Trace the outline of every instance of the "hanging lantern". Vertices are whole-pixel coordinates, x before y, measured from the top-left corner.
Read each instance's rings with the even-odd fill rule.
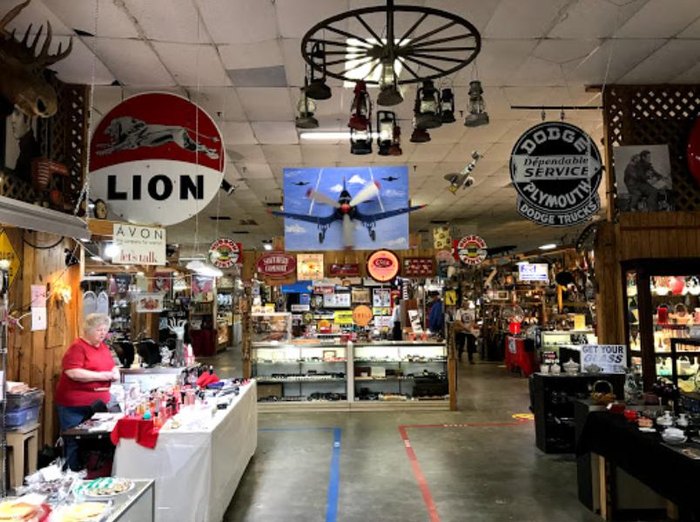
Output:
[[[409,142],[416,143],[423,143],[431,141],[431,138],[427,130],[418,128],[415,124],[414,120],[414,126],[412,134]]]
[[[316,42],[313,46],[310,53],[310,57],[316,67],[310,67],[309,84],[307,91],[307,96],[312,99],[319,100],[325,100],[331,98],[332,94],[330,87],[326,83],[326,54],[324,42]]]
[[[488,114],[485,110],[485,103],[482,96],[484,91],[479,80],[470,81],[469,96],[469,104],[468,109],[469,113],[465,118],[464,125],[468,127],[476,127],[490,123]]]
[[[442,123],[454,123],[456,120],[454,116],[455,107],[454,98],[453,92],[451,88],[444,88],[441,93],[440,99],[441,111],[441,119]]]
[[[389,149],[389,155],[398,156],[402,155],[402,150],[400,144],[400,140],[401,130],[399,125],[395,125],[393,130],[393,134],[392,143]]]
[[[394,112],[381,110],[377,112],[377,127],[378,135],[377,140],[378,150],[378,154],[385,156],[390,155],[390,149],[393,143],[394,134],[394,130],[396,126],[396,116]]]
[[[393,59],[382,60],[382,69],[379,81],[380,92],[377,98],[377,104],[384,106],[391,106],[399,104],[403,101],[403,96],[399,88]]]
[[[295,127],[301,129],[313,129],[319,127],[319,122],[314,116],[316,109],[315,103],[309,99],[306,88],[300,88],[301,93],[300,98],[297,104],[297,112],[295,120]]]
[[[351,154],[356,155],[364,155],[372,153],[372,133],[371,124],[369,121],[365,130],[358,130],[351,127],[350,132]]]
[[[414,108],[416,123],[416,127],[425,130],[440,127],[442,124],[440,113],[440,100],[439,93],[435,88],[431,80],[425,80],[422,85],[417,91],[416,96],[416,102]]]
[[[351,108],[351,117],[348,124],[349,128],[359,131],[364,131],[370,126],[371,110],[371,103],[367,89],[364,81],[358,81],[355,86],[354,91],[354,97]]]

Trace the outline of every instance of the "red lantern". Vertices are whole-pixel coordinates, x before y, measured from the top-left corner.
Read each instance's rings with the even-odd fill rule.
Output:
[[[358,81],[355,86],[354,91],[354,97],[351,109],[351,117],[348,124],[349,128],[359,131],[366,131],[368,127],[371,115],[371,103],[367,89],[364,81]]]

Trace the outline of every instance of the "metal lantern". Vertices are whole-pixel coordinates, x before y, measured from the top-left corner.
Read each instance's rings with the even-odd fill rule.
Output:
[[[313,129],[319,127],[319,122],[314,116],[316,109],[315,103],[309,99],[307,89],[305,88],[300,88],[301,93],[300,98],[297,104],[297,112],[295,120],[295,127],[301,129]]]
[[[358,81],[355,86],[354,91],[354,97],[351,108],[351,117],[348,124],[349,128],[359,131],[364,131],[371,125],[370,121],[371,115],[371,102],[367,90],[365,81]]]
[[[469,105],[468,107],[469,113],[465,118],[464,125],[468,127],[476,127],[490,123],[488,114],[485,110],[485,104],[482,95],[484,91],[479,80],[474,80],[470,82],[469,95]]]
[[[454,116],[455,106],[454,96],[453,92],[451,88],[443,88],[441,94],[440,98],[441,112],[441,119],[442,123],[454,123],[456,120]]]
[[[381,110],[377,112],[377,127],[378,135],[377,140],[378,150],[378,154],[385,156],[390,155],[390,149],[393,143],[396,124],[396,114],[392,111],[387,111]]]
[[[350,132],[351,154],[356,155],[364,155],[372,153],[372,131],[371,124],[369,121],[365,130],[358,130],[351,127]]]
[[[401,131],[400,126],[395,125],[393,131],[392,143],[389,149],[389,155],[398,156],[402,155],[402,150],[400,145],[400,141]]]
[[[391,106],[399,104],[403,101],[403,96],[399,88],[393,59],[382,60],[382,69],[379,81],[380,92],[377,98],[377,104],[384,106]]]
[[[440,127],[442,124],[440,113],[440,99],[439,92],[435,88],[431,80],[425,80],[422,85],[417,91],[416,95],[415,112],[416,127],[425,130]]]
[[[316,42],[312,47],[309,56],[314,65],[310,67],[310,72],[309,85],[307,89],[307,97],[317,100],[325,100],[331,98],[332,94],[330,87],[326,83],[326,51],[324,42]],[[317,72],[320,76],[316,77]]]
[[[417,126],[414,118],[413,127],[413,131],[409,142],[416,143],[423,143],[431,141],[431,137],[426,129],[422,129]]]

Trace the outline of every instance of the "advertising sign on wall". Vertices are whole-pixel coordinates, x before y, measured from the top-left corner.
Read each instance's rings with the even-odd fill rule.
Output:
[[[600,373],[625,373],[626,359],[626,345],[581,345],[581,364],[583,372]]]
[[[222,135],[211,117],[186,98],[174,94],[157,92],[139,94],[126,99],[109,111],[96,128],[90,146],[90,196],[104,200],[112,213],[136,223],[170,225],[186,220],[205,207],[220,189],[225,163]]]
[[[316,280],[324,278],[324,253],[310,253],[308,254],[297,254],[297,278],[300,279]]]
[[[339,277],[343,276],[347,277],[360,275],[360,269],[358,263],[333,263],[329,265],[329,277]]]
[[[370,277],[379,282],[387,282],[392,280],[398,275],[400,268],[399,258],[392,252],[388,250],[379,250],[372,253],[367,260],[367,272]]]
[[[529,282],[533,281],[542,282],[549,282],[548,267],[548,263],[522,263],[518,265],[519,275],[519,280]]]
[[[426,258],[419,257],[415,258],[403,258],[403,270],[402,275],[405,277],[432,277],[435,273],[435,261],[431,258]]]
[[[257,272],[263,276],[274,278],[284,278],[294,273],[296,269],[296,257],[282,252],[271,252],[262,255],[258,260],[256,264]]]
[[[597,192],[602,176],[602,164],[599,151],[591,137],[578,127],[565,122],[543,122],[529,129],[518,139],[511,153],[510,168],[511,180],[518,194],[517,209],[521,216],[540,225],[559,227],[575,225],[586,221],[600,209],[600,202]]]
[[[114,223],[113,228],[113,241],[119,248],[118,254],[111,259],[114,264],[129,264],[158,265],[162,266],[166,264],[166,229],[155,227],[145,227],[133,225],[126,223]]]
[[[454,249],[455,258],[467,265],[474,266],[482,263],[487,258],[487,247],[485,242],[481,237],[474,235],[468,235],[455,242]]]
[[[242,245],[226,238],[220,238],[213,242],[209,248],[209,258],[211,263],[218,268],[223,269],[231,268],[234,265],[242,263]]]

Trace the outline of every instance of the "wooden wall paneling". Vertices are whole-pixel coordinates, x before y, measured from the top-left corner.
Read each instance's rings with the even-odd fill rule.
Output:
[[[623,305],[622,300],[622,281],[621,270],[618,259],[615,225],[610,222],[602,223],[597,235],[595,250],[595,272],[597,285],[596,300],[596,320],[598,341],[603,344],[617,344],[623,342],[624,334],[624,323],[621,322]]]

